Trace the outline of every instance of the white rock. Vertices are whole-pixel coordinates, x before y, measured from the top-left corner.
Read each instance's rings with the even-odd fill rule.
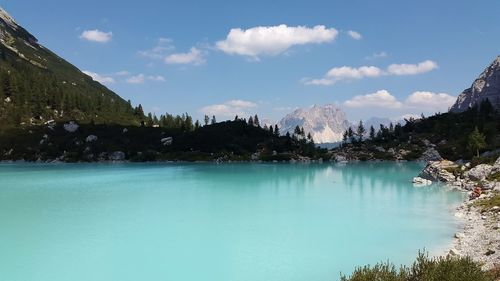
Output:
[[[68,132],[72,133],[77,131],[79,127],[79,125],[72,121],[70,121],[70,122],[63,125],[63,128]]]
[[[493,168],[493,166],[486,164],[481,164],[477,166],[465,173],[465,176],[468,177],[473,180],[480,181],[485,180],[486,178],[491,172]]]
[[[121,151],[117,151],[113,152],[109,157],[109,160],[114,161],[121,161],[125,160],[125,153]]]
[[[419,177],[414,177],[412,182],[416,185],[422,186],[431,185],[432,183],[432,181]]]
[[[93,135],[89,135],[88,137],[87,135],[86,142],[93,142],[97,140],[98,138],[97,136]]]
[[[173,138],[171,137],[165,137],[167,138],[163,138],[159,141],[161,141],[162,145],[167,146],[171,145],[173,142]]]

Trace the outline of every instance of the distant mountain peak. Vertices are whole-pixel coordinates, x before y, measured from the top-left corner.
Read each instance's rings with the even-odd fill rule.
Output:
[[[350,124],[347,120],[345,114],[340,107],[334,104],[327,104],[325,105],[314,105],[305,109],[300,108],[295,110],[291,113],[287,114],[278,124],[281,133],[286,135],[286,131],[293,135],[296,126],[303,127],[306,134],[310,133],[316,143],[332,143],[340,141],[342,138],[343,132],[348,128]]]
[[[473,83],[470,88],[466,89],[458,96],[457,100],[450,110],[452,112],[462,112],[486,99],[488,99],[495,107],[500,108],[500,56],[497,56],[495,60],[485,69]]]

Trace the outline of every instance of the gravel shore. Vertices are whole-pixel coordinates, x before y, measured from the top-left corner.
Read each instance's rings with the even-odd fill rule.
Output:
[[[460,232],[456,233],[452,248],[448,253],[452,255],[469,256],[479,262],[483,263],[483,270],[489,270],[500,265],[500,206],[495,206],[487,210],[483,210],[475,205],[476,200],[483,200],[493,195],[491,193],[488,195],[483,195],[478,199],[471,201],[468,200],[458,207],[455,216],[463,222],[463,228]]]

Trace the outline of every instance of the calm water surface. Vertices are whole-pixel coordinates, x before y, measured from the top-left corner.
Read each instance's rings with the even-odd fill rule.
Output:
[[[342,166],[329,164],[306,165],[272,164],[79,164],[54,165],[0,164],[0,280],[5,281],[205,281],[311,281],[338,280],[339,272],[350,273],[355,266],[389,259],[404,263],[409,263],[421,248],[437,253],[450,243],[458,223],[453,219],[453,208],[463,199],[460,193],[446,191],[436,186],[416,188],[409,181],[422,167],[415,163],[361,163]]]

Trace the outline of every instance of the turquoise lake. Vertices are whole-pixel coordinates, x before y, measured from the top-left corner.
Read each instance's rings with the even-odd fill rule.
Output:
[[[423,167],[417,163],[359,163],[346,165],[326,164],[53,164],[0,164],[0,280],[7,281],[213,281],[324,281],[339,280],[340,272],[349,273],[357,266],[389,259],[398,263],[411,263],[419,249],[425,248],[432,254],[442,254],[459,226],[453,215],[455,207],[461,202],[463,195],[438,186],[414,187],[410,181]]]

